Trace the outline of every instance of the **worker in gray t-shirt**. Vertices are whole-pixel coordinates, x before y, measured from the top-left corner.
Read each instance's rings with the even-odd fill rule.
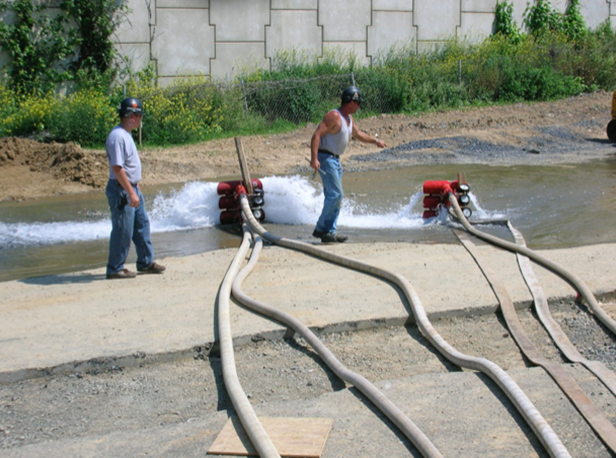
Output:
[[[118,110],[120,122],[109,135],[105,146],[109,163],[109,177],[106,192],[111,212],[112,226],[109,249],[109,256],[106,273],[106,279],[134,278],[137,274],[124,267],[132,240],[137,252],[137,271],[141,273],[161,274],[166,268],[154,261],[154,253],[150,235],[150,225],[139,184],[142,176],[141,164],[138,152],[131,134],[132,130],[140,127],[143,114],[143,106],[137,98],[127,98],[122,101]]]

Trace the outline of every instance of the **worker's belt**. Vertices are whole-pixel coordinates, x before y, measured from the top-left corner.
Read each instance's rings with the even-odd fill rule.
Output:
[[[334,158],[338,158],[341,156],[336,154],[335,154],[327,150],[319,149],[318,152],[319,153],[330,155],[336,157]]]
[[[117,186],[121,186],[121,185],[117,179],[110,179],[110,181],[115,182],[113,183],[119,185]],[[138,186],[139,183],[135,183],[129,182],[129,184],[133,187],[134,187]]]

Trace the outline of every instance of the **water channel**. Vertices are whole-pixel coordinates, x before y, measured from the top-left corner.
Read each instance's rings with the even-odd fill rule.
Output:
[[[346,197],[339,223],[339,232],[349,235],[351,243],[392,242],[457,243],[448,226],[438,219],[424,220],[422,216],[422,183],[427,180],[454,180],[458,172],[464,172],[471,187],[473,219],[509,219],[524,235],[530,248],[547,249],[616,242],[616,160],[610,159],[574,165],[538,166],[435,165],[409,167],[383,171],[346,173],[343,178]],[[106,199],[103,190],[86,194],[47,198],[33,201],[0,203],[0,282],[102,267],[106,264],[110,224]],[[183,256],[221,248],[238,246],[241,240],[233,229],[218,224],[219,211],[215,182],[200,181],[145,189],[146,205],[152,222],[153,240],[157,259],[173,256]],[[322,205],[321,182],[305,175],[264,177],[266,226],[273,234],[312,242],[316,240],[310,236]],[[503,227],[494,226],[482,228],[501,237],[508,237]],[[128,268],[134,261],[134,250],[131,250]]]

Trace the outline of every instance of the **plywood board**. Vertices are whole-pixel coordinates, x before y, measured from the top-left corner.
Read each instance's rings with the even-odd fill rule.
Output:
[[[260,421],[278,452],[283,457],[293,457],[320,458],[333,423],[333,419],[323,418],[293,418],[259,417]],[[208,451],[208,454],[254,456],[258,455],[246,433],[238,417],[231,417]]]

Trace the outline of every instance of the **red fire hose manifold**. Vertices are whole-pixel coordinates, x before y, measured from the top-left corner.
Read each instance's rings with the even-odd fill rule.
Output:
[[[423,214],[423,218],[430,218],[438,216],[441,208],[446,208],[450,206],[448,199],[448,194],[453,194],[458,202],[466,218],[468,218],[472,215],[472,211],[468,206],[470,202],[470,198],[469,194],[470,188],[467,182],[453,181],[428,181],[424,182],[423,189],[424,195],[423,206],[424,210]]]
[[[253,194],[249,195],[246,190],[245,185],[243,181],[236,181],[222,182],[218,184],[217,193],[221,196],[219,202],[219,207],[222,211],[220,215],[220,224],[241,224],[242,222],[240,199],[241,194],[247,195],[250,206],[254,216],[259,221],[265,220],[265,213],[262,208],[264,204],[264,194],[262,182],[257,179],[251,179],[250,182],[252,184]]]

